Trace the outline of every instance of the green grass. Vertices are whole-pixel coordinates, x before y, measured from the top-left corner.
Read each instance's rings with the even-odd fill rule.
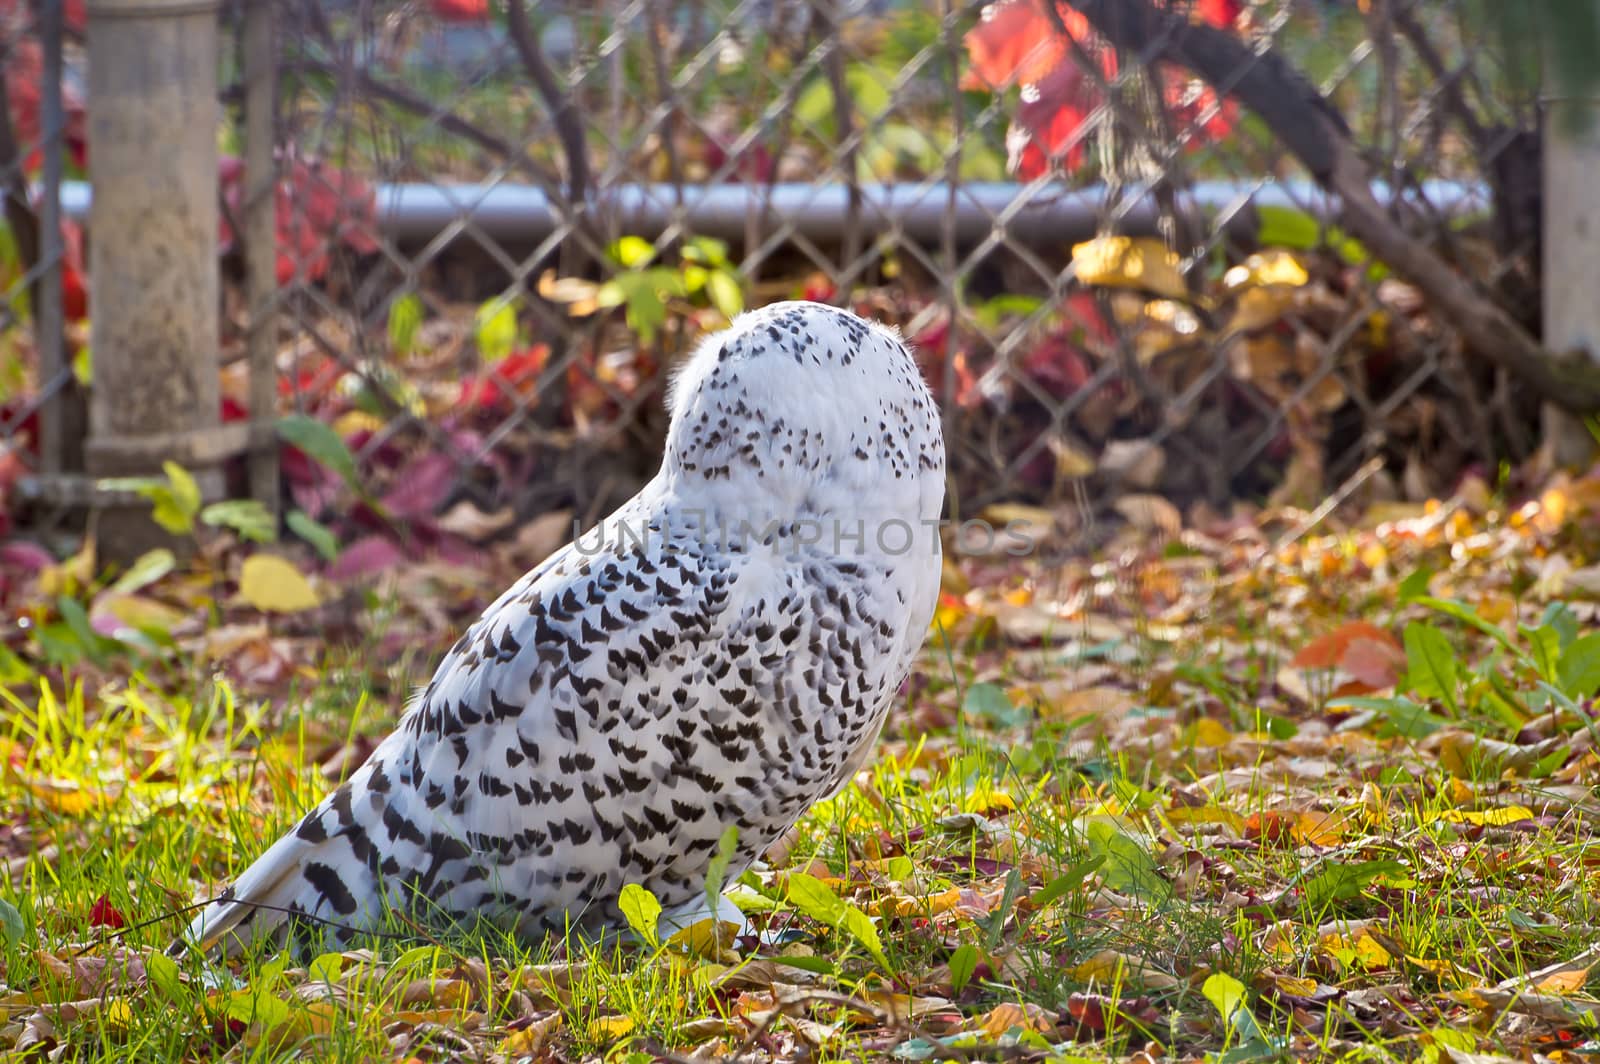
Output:
[[[436,938],[398,917],[357,948],[301,964],[265,949],[221,963],[158,956],[186,923],[189,902],[231,879],[333,784],[319,763],[354,765],[338,753],[384,731],[453,632],[412,639],[413,607],[368,596],[355,646],[323,648],[267,689],[180,645],[102,644],[73,663],[49,600],[30,613],[39,636],[21,645],[2,712],[0,1051],[22,1058],[60,1046],[72,1060],[366,1060],[470,1056],[647,1059],[743,1053],[783,1059],[1125,1059],[1152,1046],[1173,1057],[1382,1059],[1436,1046],[1515,1054],[1531,1044],[1583,1052],[1600,1042],[1587,1013],[1595,986],[1586,971],[1540,988],[1539,1012],[1484,1004],[1484,993],[1596,946],[1595,752],[1585,603],[1553,607],[1526,595],[1528,568],[1561,551],[1580,565],[1593,548],[1581,516],[1554,530],[1484,518],[1420,536],[1356,533],[1246,560],[1219,550],[1215,570],[1184,569],[1164,583],[1158,546],[1127,548],[1112,569],[1045,568],[979,588],[951,610],[869,773],[803,819],[788,851],[732,886],[766,944],[713,938],[649,945],[569,939],[523,943],[487,928]],[[1315,637],[1361,617],[1408,638],[1393,688],[1341,709],[1330,675],[1300,675],[1290,660]],[[1055,650],[1013,646],[999,602],[1043,609],[1024,592],[1078,588],[1089,594]],[[1397,579],[1425,565],[1445,574],[1433,584],[1472,608],[1432,605]],[[210,609],[208,626],[241,620],[233,605]],[[391,661],[397,632],[415,652]],[[94,926],[113,909],[129,927]],[[304,620],[268,625],[305,636]],[[1541,638],[1565,660],[1539,658]]]

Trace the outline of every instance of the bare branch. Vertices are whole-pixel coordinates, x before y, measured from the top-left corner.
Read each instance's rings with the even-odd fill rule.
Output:
[[[585,127],[569,92],[564,92],[549,66],[531,27],[523,0],[510,0],[507,10],[509,34],[536,89],[550,112],[567,160],[568,196],[573,208],[580,209],[586,200],[591,182],[591,169],[588,157]]]

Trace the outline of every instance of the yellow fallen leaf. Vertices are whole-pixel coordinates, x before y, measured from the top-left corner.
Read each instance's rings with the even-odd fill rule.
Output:
[[[1250,255],[1244,262],[1229,269],[1224,276],[1224,285],[1232,290],[1246,286],[1278,286],[1299,287],[1309,282],[1309,275],[1292,252],[1280,249],[1273,249]]]
[[[385,422],[374,414],[361,410],[351,410],[334,419],[332,426],[341,438],[346,438],[358,432],[377,432],[384,427]]]
[[[631,1032],[636,1025],[633,1018],[623,1015],[610,1015],[598,1017],[590,1021],[586,1028],[587,1039],[592,1042],[608,1042],[618,1040]]]
[[[91,583],[95,571],[96,555],[95,541],[92,536],[87,538],[78,552],[69,558],[40,570],[37,579],[40,592],[49,597],[74,594],[78,589]]]
[[[1270,976],[1273,985],[1278,992],[1284,994],[1303,997],[1308,997],[1315,993],[1319,985],[1315,979],[1279,974]]]
[[[869,915],[886,917],[903,916],[931,917],[952,910],[961,903],[961,888],[953,887],[948,890],[925,896],[893,894],[874,900],[867,905],[865,910]]]
[[[1444,810],[1439,814],[1438,819],[1446,822],[1457,823],[1465,823],[1478,826],[1500,826],[1535,819],[1536,814],[1525,806],[1515,805],[1479,810],[1462,810],[1456,809]]]
[[[1242,815],[1232,810],[1215,805],[1205,806],[1177,806],[1164,810],[1163,814],[1169,822],[1175,825],[1192,824],[1219,824],[1227,826],[1237,832],[1243,829],[1245,819]]]
[[[666,945],[683,951],[691,956],[734,963],[738,961],[738,955],[732,952],[732,945],[739,931],[738,925],[732,922],[708,918],[696,922],[676,932],[668,938]]]
[[[1135,288],[1173,299],[1186,300],[1192,297],[1180,270],[1181,260],[1159,239],[1148,237],[1106,236],[1075,245],[1072,250],[1072,264],[1077,277],[1083,284],[1107,287]]]
[[[1226,746],[1232,741],[1233,736],[1226,726],[1209,717],[1202,717],[1197,719],[1185,730],[1187,739],[1194,747],[1214,748]]]
[[[319,603],[316,593],[307,579],[291,563],[280,557],[268,554],[256,554],[246,559],[242,565],[239,581],[240,595],[246,603],[262,611],[292,613],[315,608]]]
[[[500,1056],[507,1059],[529,1056],[539,1056],[563,1024],[561,1012],[553,1012],[544,1018],[532,1021],[528,1026],[513,1031],[500,1042],[498,1050]]]
[[[1149,964],[1141,958],[1111,950],[1100,950],[1071,970],[1072,976],[1083,981],[1093,981],[1105,984],[1130,981],[1155,990],[1173,989],[1183,983],[1178,978]]]

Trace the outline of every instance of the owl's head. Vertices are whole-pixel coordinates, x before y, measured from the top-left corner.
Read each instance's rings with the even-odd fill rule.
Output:
[[[739,316],[726,331],[707,337],[676,375],[667,399],[671,417],[663,472],[685,483],[726,481],[826,511],[834,501],[876,493],[889,508],[937,511],[942,502],[945,461],[940,413],[908,348],[894,330],[825,304],[797,301],[777,303]]]

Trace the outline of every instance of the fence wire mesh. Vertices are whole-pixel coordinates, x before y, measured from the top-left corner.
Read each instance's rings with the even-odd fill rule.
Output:
[[[598,3],[278,2],[268,64],[276,71],[276,298],[250,307],[241,282],[227,287],[222,354],[226,418],[249,408],[248,330],[271,318],[280,406],[329,422],[356,452],[362,491],[380,513],[480,536],[555,509],[596,519],[652,472],[665,424],[660,395],[676,361],[738,310],[789,297],[829,300],[896,325],[913,344],[945,413],[957,513],[1002,500],[1112,503],[1132,492],[1221,507],[1235,499],[1310,502],[1356,477],[1373,497],[1420,497],[1446,489],[1461,470],[1524,457],[1536,444],[1531,397],[1515,378],[1468,354],[1455,325],[1333,223],[1331,204],[1265,123],[1159,50],[1113,46],[1072,3],[853,0],[604,0]],[[1245,44],[1237,82],[1270,60],[1299,71],[1347,126],[1395,219],[1537,333],[1540,163],[1536,98],[1519,71],[1486,46],[1474,3],[1164,0],[1154,8]],[[65,254],[59,246],[6,272],[6,343],[33,345],[45,322],[22,326],[26,294]],[[230,157],[222,169],[225,269],[240,282],[244,168]],[[334,488],[327,468],[288,453],[282,473],[293,505],[316,517]],[[44,218],[26,168],[27,130],[0,147],[6,187]],[[10,392],[35,405],[63,376],[38,345]],[[225,142],[244,157],[244,86],[234,72]],[[7,25],[8,49],[39,42],[36,27]],[[0,422],[13,441],[30,404]]]
[[[84,429],[82,399],[67,352],[77,338],[86,308],[83,253],[80,232],[61,220],[60,188],[68,167],[83,168],[85,136],[79,40],[69,39],[61,4],[27,5],[14,1],[0,4],[0,201],[4,208],[0,223],[0,496],[11,502],[18,487],[24,497],[32,493],[34,475],[58,473],[80,461]],[[12,507],[8,506],[0,519],[9,528]]]

